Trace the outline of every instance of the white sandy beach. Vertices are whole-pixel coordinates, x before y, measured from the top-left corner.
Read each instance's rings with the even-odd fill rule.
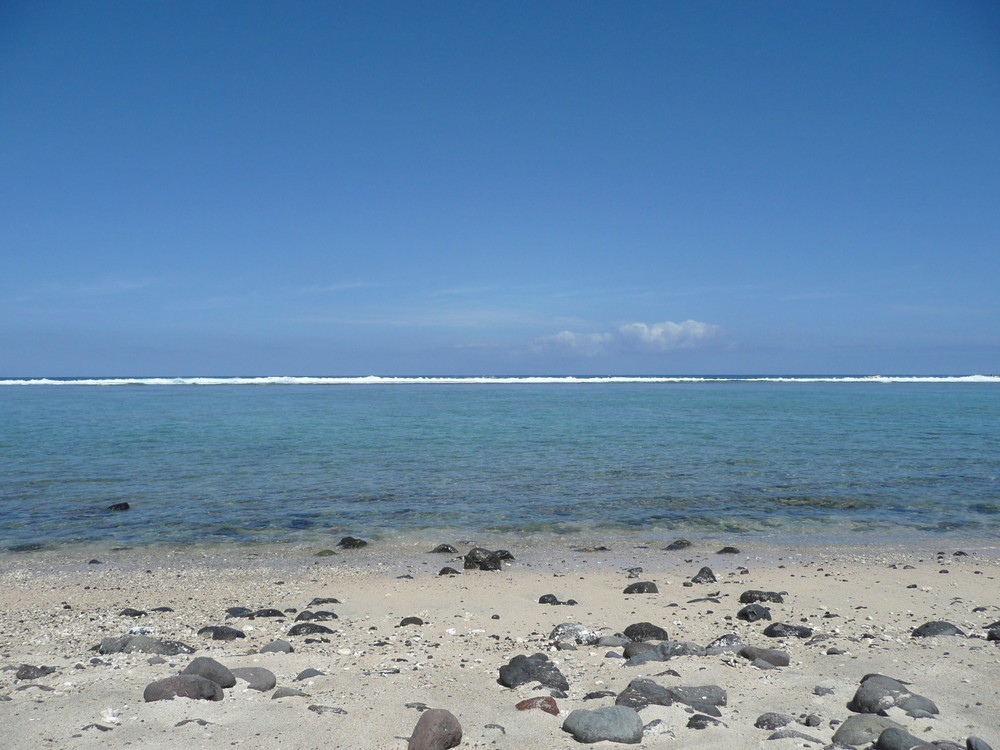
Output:
[[[564,545],[520,549],[510,540],[483,540],[483,547],[508,547],[517,559],[501,572],[464,571],[458,576],[437,576],[445,564],[462,570],[461,558],[426,552],[441,542],[451,542],[463,553],[470,547],[456,540],[432,539],[419,546],[373,545],[316,558],[317,547],[218,548],[210,550],[134,550],[98,553],[99,565],[77,552],[6,555],[0,576],[0,720],[6,748],[404,748],[424,705],[451,711],[463,725],[462,748],[550,749],[580,746],[561,726],[569,711],[614,705],[614,696],[584,700],[586,694],[606,689],[618,694],[636,677],[649,677],[662,685],[719,685],[728,693],[718,726],[690,729],[685,705],[649,706],[639,712],[644,725],[660,718],[662,733],[644,735],[641,747],[699,748],[820,747],[829,743],[863,675],[876,672],[910,683],[910,690],[933,700],[941,711],[935,718],[914,719],[893,708],[889,715],[920,739],[964,744],[970,734],[1000,748],[1000,645],[986,640],[984,626],[1000,619],[1000,559],[995,546],[935,547],[890,550],[833,548],[765,549],[739,543],[740,554],[716,555],[719,544],[698,541],[686,550],[665,552],[662,544],[610,543],[611,551],[581,552]],[[763,671],[737,655],[683,656],[633,667],[605,654],[623,649],[593,646],[557,652],[547,639],[554,625],[577,621],[609,636],[644,621],[666,628],[671,640],[705,644],[726,633],[737,633],[749,644],[788,651],[790,666]],[[144,703],[143,692],[148,683],[179,673],[194,656],[209,656],[228,667],[263,667],[275,673],[278,687],[295,687],[307,695],[275,699],[238,681],[218,703],[185,698]],[[547,653],[569,681],[568,697],[556,698],[561,716],[514,708],[520,699],[552,692],[531,683],[511,690],[498,684],[498,670],[517,654]],[[336,597],[341,603],[312,607],[336,611],[331,635],[287,636],[294,618],[225,619],[225,609],[235,606],[303,611],[314,597]],[[786,592],[783,604],[769,604],[774,621],[812,627],[812,638],[771,639],[760,633],[768,623],[736,620],[740,594],[749,589]],[[159,664],[146,653],[99,655],[90,647],[135,628],[196,647],[196,654],[167,657]],[[773,732],[753,726],[765,711],[819,719],[818,726],[790,725],[817,740],[766,738]],[[968,636],[911,638],[913,628],[934,619],[952,622]],[[242,629],[247,638],[223,643],[196,635],[203,626],[225,624]],[[624,595],[623,589],[635,580],[655,582],[659,594]],[[23,664],[54,667],[56,672],[34,679],[16,679]],[[705,564],[712,568],[719,582],[683,586]],[[259,653],[261,647],[276,638],[290,641],[294,653]],[[538,598],[550,593],[577,606],[541,605]],[[126,606],[149,612],[142,618],[119,615]],[[308,668],[324,673],[301,681],[294,678]],[[422,618],[424,625],[398,625],[409,616]],[[639,579],[629,579],[626,568],[643,567]]]

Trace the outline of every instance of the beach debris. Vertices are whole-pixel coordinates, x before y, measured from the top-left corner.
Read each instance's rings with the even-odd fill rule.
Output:
[[[149,684],[144,688],[143,697],[144,701],[149,702],[164,700],[171,700],[176,697],[216,701],[222,700],[224,696],[222,688],[214,681],[198,675],[189,674],[174,676],[162,679]]]
[[[579,742],[589,744],[605,741],[626,744],[640,744],[643,734],[643,724],[638,712],[626,706],[618,705],[593,710],[583,709],[576,709],[569,714],[562,726],[562,730],[568,732]]]
[[[434,708],[422,712],[412,732],[406,750],[447,750],[460,744],[462,737],[462,728],[457,718],[450,711]]]

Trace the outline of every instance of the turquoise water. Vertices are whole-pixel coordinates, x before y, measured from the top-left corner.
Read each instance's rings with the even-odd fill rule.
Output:
[[[202,543],[216,541],[334,542],[345,534],[379,539],[420,533],[466,538],[489,534],[673,537],[687,534],[768,535],[805,541],[818,534],[850,540],[948,532],[1000,538],[1000,387],[996,382],[738,381],[651,382],[639,379],[628,382],[406,382],[249,385],[233,380],[211,385],[39,385],[0,388],[0,550],[21,545]],[[132,509],[112,514],[107,506],[127,501]]]

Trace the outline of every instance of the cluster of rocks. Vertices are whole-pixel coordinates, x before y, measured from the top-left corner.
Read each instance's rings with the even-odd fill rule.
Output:
[[[722,708],[728,705],[727,691],[719,685],[669,686],[645,677],[636,677],[621,691],[599,691],[585,695],[584,699],[614,699],[614,705],[593,709],[575,709],[566,716],[561,728],[582,743],[609,742],[637,745],[645,735],[667,732],[661,719],[644,724],[640,712],[651,705],[666,706],[678,705],[689,714],[686,725],[689,729],[703,729],[723,722]],[[601,635],[598,630],[579,623],[564,623],[555,627],[546,639],[554,650],[574,650],[579,646],[612,648],[604,656],[622,660],[623,667],[637,667],[682,656],[705,657],[733,653],[758,669],[769,670],[788,666],[792,658],[787,651],[746,644],[737,633],[727,633],[704,645],[671,639],[663,626],[640,621],[613,635]],[[846,706],[853,714],[843,720],[830,720],[831,728],[836,727],[830,748],[852,748],[871,745],[877,750],[960,750],[961,746],[942,739],[931,744],[909,733],[906,727],[885,715],[893,707],[913,719],[928,718],[939,713],[934,702],[908,689],[904,682],[880,674],[864,675],[852,700]],[[554,699],[569,697],[570,684],[563,672],[545,653],[518,655],[499,668],[499,684],[509,688],[531,685],[549,690],[549,694],[518,702],[517,709],[539,708],[560,716]],[[807,639],[814,637],[814,628],[772,621],[771,611],[761,603],[784,604],[786,592],[747,590],[742,593],[736,619],[750,623],[770,621],[760,634],[766,638]],[[754,726],[771,731],[768,740],[795,738],[809,744],[825,744],[822,739],[790,726],[795,718],[774,712],[761,715]],[[914,629],[913,637],[964,635],[960,629],[950,623],[934,621]],[[717,582],[713,572],[707,566],[700,569],[685,585]],[[629,585],[623,593],[658,593],[655,582],[648,581]],[[805,729],[819,727],[823,719],[814,714],[804,715],[798,722]],[[990,750],[982,739],[968,736],[964,745],[970,750]],[[986,627],[989,639],[1000,639],[1000,621]],[[832,689],[816,687],[817,695],[831,693]],[[676,671],[668,670],[662,674],[680,677]],[[844,653],[831,647],[827,654]],[[672,548],[683,549],[680,539]]]

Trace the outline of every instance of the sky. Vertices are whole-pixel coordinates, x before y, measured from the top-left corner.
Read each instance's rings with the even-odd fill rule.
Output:
[[[990,1],[526,2],[289,2],[5,0],[0,6],[0,377],[152,375],[404,375],[995,374],[1000,370],[1000,5]]]

